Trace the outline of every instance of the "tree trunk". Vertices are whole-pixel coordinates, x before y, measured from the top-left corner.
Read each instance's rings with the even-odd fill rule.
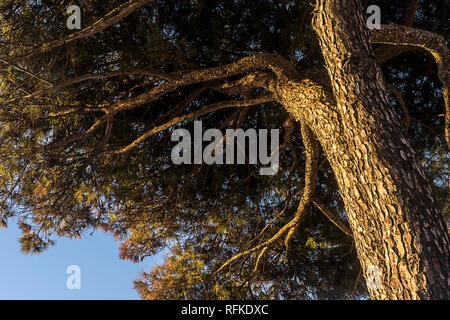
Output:
[[[442,216],[433,199],[430,186],[408,142],[403,135],[398,122],[388,101],[381,72],[376,63],[375,56],[370,43],[360,0],[319,0],[317,4],[314,27],[318,35],[336,103],[336,110],[339,122],[334,125],[340,127],[339,136],[330,132],[327,141],[322,140],[322,145],[333,168],[351,225],[359,257],[372,299],[445,299],[450,297],[449,260],[449,235]]]
[[[386,95],[383,78],[370,43],[360,0],[318,0],[314,22],[314,27],[319,37],[328,75],[317,73],[314,78],[318,76],[334,90],[328,92],[325,86],[314,82],[306,76],[304,80],[282,81],[269,87],[295,118],[304,120],[316,135],[333,169],[351,226],[358,254],[371,297],[375,299],[450,299],[449,256],[449,235],[442,216],[433,198],[430,186],[409,143],[403,135],[399,124]]]

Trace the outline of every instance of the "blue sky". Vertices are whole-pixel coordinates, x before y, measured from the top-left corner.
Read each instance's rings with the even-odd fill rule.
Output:
[[[18,240],[20,233],[15,223],[10,223],[7,229],[0,229],[0,299],[126,299],[140,299],[133,287],[133,281],[142,270],[149,271],[154,264],[161,262],[161,256],[150,258],[141,263],[137,264],[119,259],[119,243],[109,234],[97,232],[92,236],[87,236],[80,240],[71,240],[64,238],[57,239],[55,246],[38,255],[26,255],[21,252]],[[70,290],[66,288],[66,280],[71,275],[66,273],[66,268],[71,265],[79,265],[81,272],[81,290]]]

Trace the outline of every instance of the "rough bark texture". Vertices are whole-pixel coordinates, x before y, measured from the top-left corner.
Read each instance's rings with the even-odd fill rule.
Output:
[[[211,83],[217,80],[247,74],[241,79],[214,85],[216,90],[240,94],[259,86],[267,90],[272,94],[252,100],[231,101],[215,104],[185,115],[176,117],[166,123],[152,129],[116,153],[127,152],[155,133],[165,129],[178,122],[227,107],[242,107],[274,100],[282,104],[291,115],[302,124],[306,144],[310,143],[305,191],[296,216],[270,239],[228,260],[219,271],[236,259],[261,250],[258,262],[268,247],[287,233],[286,245],[298,225],[307,204],[312,201],[343,231],[353,236],[364,275],[368,279],[373,268],[379,270],[379,286],[367,286],[373,299],[450,299],[450,239],[443,218],[432,196],[430,185],[399,125],[387,97],[383,78],[370,42],[361,0],[317,0],[314,23],[325,60],[325,68],[312,68],[299,74],[288,61],[274,54],[258,54],[224,66],[178,72],[166,75],[155,74],[153,70],[139,70],[165,80],[160,84],[136,97],[114,103],[95,106],[92,112],[105,112],[87,131],[52,143],[48,149],[62,147],[84,139],[107,123],[104,141],[99,145],[103,148],[110,133],[113,117],[119,113],[158,99],[176,88],[199,83]],[[403,27],[390,26],[371,33],[371,40],[401,49],[391,51],[381,47],[378,63],[383,62],[402,52],[420,47],[431,52],[438,65],[440,78],[444,85],[444,98],[446,105],[446,138],[450,147],[449,128],[449,54],[444,40],[436,38],[433,34]],[[318,151],[315,138],[320,143],[334,172],[349,220],[351,230],[332,216],[313,196]],[[75,40],[85,38],[110,26],[153,0],[141,0],[126,2],[92,25],[60,41],[50,42],[6,63],[16,68],[15,64],[43,52]],[[417,1],[411,0],[406,23],[410,25],[413,14],[417,8]],[[85,75],[62,84],[63,86],[98,77],[98,75]],[[27,99],[58,86],[47,82],[50,86],[21,98]],[[101,75],[108,78],[119,74],[115,73]],[[195,93],[182,107],[199,95]],[[27,75],[43,80],[34,74]],[[132,74],[137,70],[124,72]]]
[[[337,107],[323,106],[310,109],[311,113],[305,113],[304,107],[298,116],[308,118],[311,127],[318,137],[334,171],[349,218],[362,268],[367,279],[369,270],[376,266],[380,272],[380,286],[369,286],[369,291],[373,299],[446,299],[450,298],[449,255],[449,236],[441,214],[432,197],[431,189],[410,145],[404,137],[387,98],[384,82],[369,41],[360,0],[319,0],[316,9],[314,27],[319,37]]]
[[[433,198],[431,189],[410,145],[404,136],[387,97],[382,74],[378,67],[365,24],[360,0],[318,0],[314,25],[319,37],[327,69],[310,70],[303,73],[301,78],[294,72],[286,70],[275,77],[261,77],[256,81],[249,76],[249,81],[270,91],[294,118],[303,124],[309,126],[318,139],[333,169],[346,209],[364,275],[369,282],[374,268],[380,271],[378,286],[368,285],[372,299],[450,299],[449,259],[450,255],[449,235],[441,214]]]

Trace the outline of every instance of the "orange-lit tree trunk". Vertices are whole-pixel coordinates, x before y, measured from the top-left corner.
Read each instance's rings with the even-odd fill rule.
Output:
[[[314,26],[319,38],[335,101],[335,107],[326,104],[295,111],[295,103],[288,109],[299,117],[307,118],[310,126],[317,136],[334,171],[350,222],[362,268],[367,279],[374,270],[378,270],[379,284],[368,286],[371,297],[375,299],[450,299],[449,258],[449,236],[441,214],[432,196],[431,189],[410,145],[404,137],[387,98],[382,76],[371,47],[360,0],[318,0],[315,14]]]

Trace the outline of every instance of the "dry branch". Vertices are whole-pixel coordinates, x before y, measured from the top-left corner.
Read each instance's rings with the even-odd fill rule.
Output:
[[[274,236],[262,243],[252,248],[238,254],[227,260],[215,273],[219,273],[233,262],[245,256],[247,256],[255,252],[262,250],[258,256],[257,263],[254,270],[258,269],[262,257],[267,250],[271,246],[283,236],[287,234],[285,240],[286,250],[288,250],[289,244],[292,236],[298,227],[304,214],[306,207],[312,198],[316,182],[318,161],[319,147],[317,140],[313,135],[310,129],[305,126],[307,125],[302,125],[302,134],[307,156],[305,171],[305,188],[304,188],[301,200],[294,218],[281,228]]]
[[[125,147],[112,153],[116,154],[122,154],[127,152],[136,147],[151,136],[161,131],[165,130],[174,125],[187,120],[197,118],[208,113],[227,108],[234,107],[246,107],[260,104],[274,101],[274,99],[271,95],[267,95],[259,98],[248,100],[242,100],[244,101],[237,100],[221,102],[210,105],[203,108],[194,112],[181,116],[172,118],[171,120],[163,124],[153,128],[149,130],[142,135],[131,143]]]
[[[48,51],[79,39],[85,38],[101,31],[117,23],[141,7],[155,0],[131,0],[114,9],[91,25],[63,39],[49,42],[39,45],[39,47],[31,50],[27,53],[19,57],[12,59],[11,62],[14,63],[25,60],[37,55]]]

